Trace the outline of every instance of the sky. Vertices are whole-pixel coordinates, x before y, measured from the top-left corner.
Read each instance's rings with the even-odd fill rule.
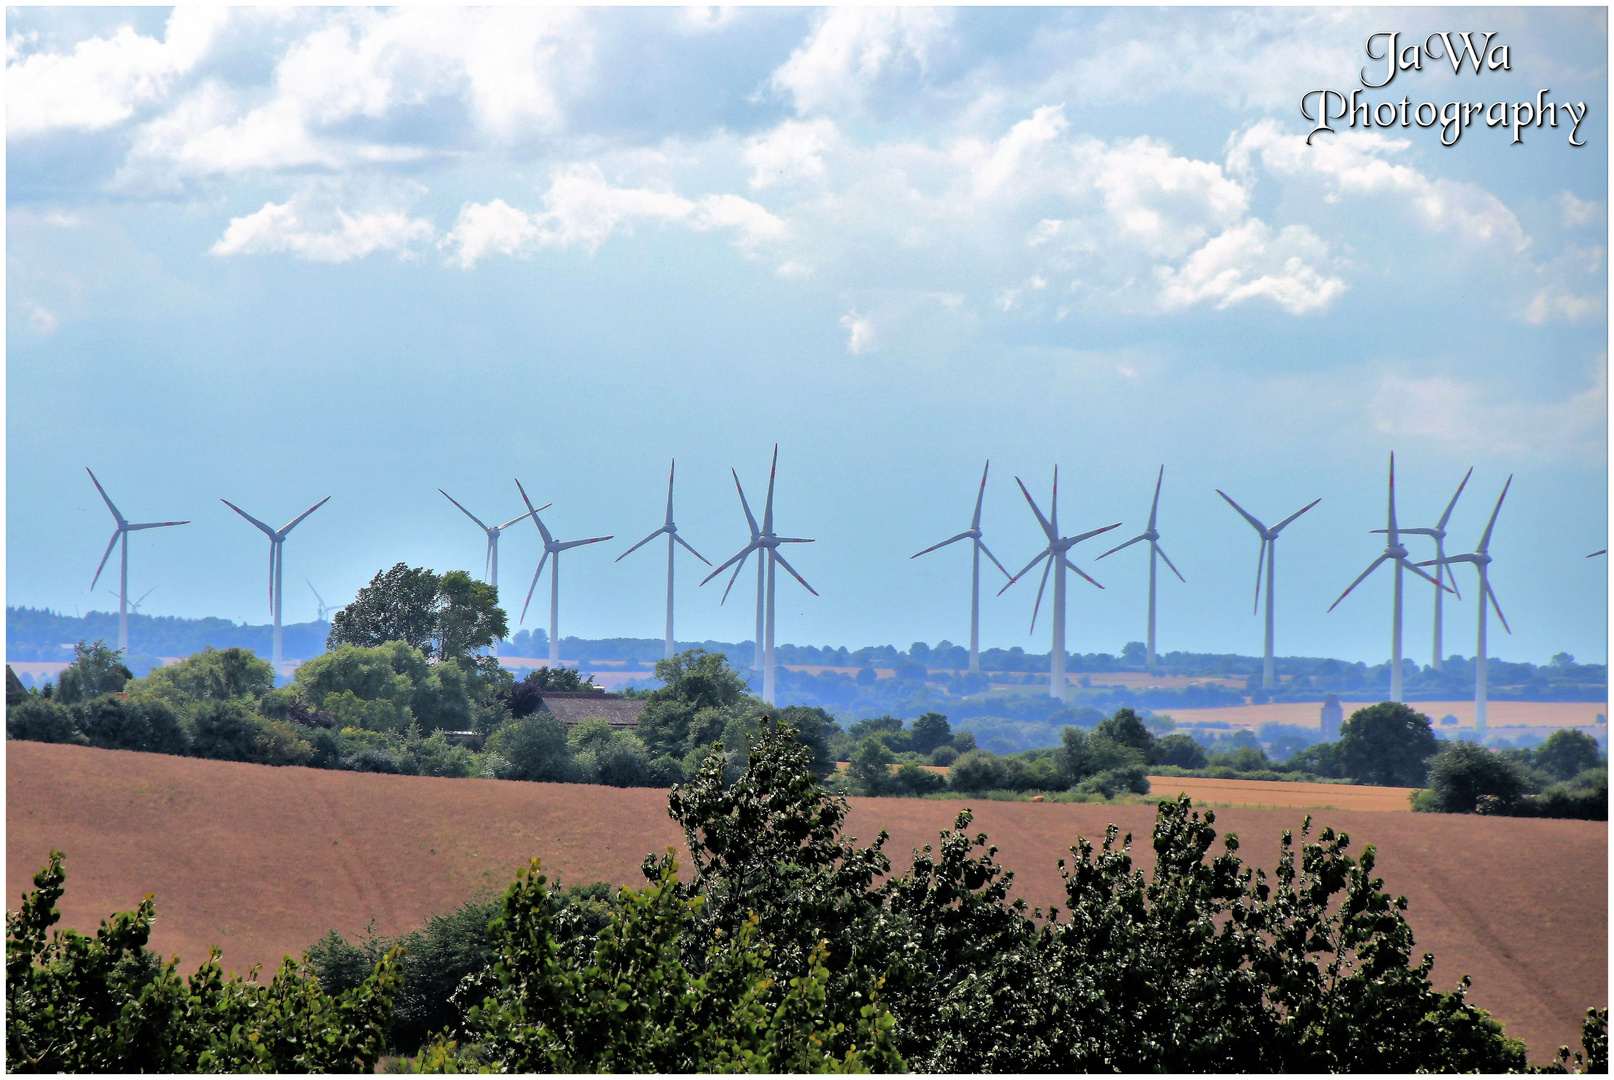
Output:
[[[1067,648],[1114,653],[1145,634],[1146,544],[1095,561],[1108,546],[1143,531],[1160,467],[1159,541],[1187,582],[1160,571],[1159,648],[1259,654],[1262,622],[1252,611],[1259,537],[1215,489],[1269,523],[1322,499],[1283,533],[1276,555],[1277,652],[1381,662],[1390,656],[1391,572],[1382,567],[1331,612],[1327,608],[1381,550],[1391,452],[1401,526],[1431,526],[1471,466],[1447,550],[1472,551],[1508,476],[1514,478],[1493,533],[1491,579],[1513,634],[1492,625],[1490,654],[1541,663],[1559,651],[1606,662],[1607,612],[1607,530],[1607,29],[1605,9],[226,9],[8,8],[7,13],[7,604],[115,611],[116,563],[89,589],[113,524],[84,471],[90,467],[129,520],[191,520],[130,540],[130,592],[147,614],[268,621],[266,539],[219,500],[279,526],[328,495],[285,543],[285,621],[314,618],[314,588],[336,605],[393,562],[482,573],[485,538],[437,489],[488,521],[519,514],[518,477],[557,537],[614,536],[565,556],[559,597],[562,635],[660,637],[666,577],[661,542],[612,561],[661,522],[673,458],[679,534],[716,565],[749,540],[730,469],[758,508],[776,443],[778,532],[816,540],[787,552],[818,597],[780,575],[777,640],[847,646],[969,640],[969,545],[911,555],[968,527],[985,461],[984,541],[1016,573],[1045,543],[1016,477],[1046,511],[1056,465],[1063,534],[1123,523],[1073,552],[1103,591],[1071,577]],[[749,640],[754,619],[750,576],[720,605],[722,580],[680,552],[677,637]],[[1048,651],[1047,601],[1031,635],[1036,571],[999,596],[1003,575],[984,568],[982,645]],[[524,521],[501,544],[500,589],[515,624],[541,547]],[[1353,91],[1393,124],[1312,133],[1318,90]],[[1402,104],[1501,103],[1502,125],[1401,125]],[[1474,653],[1474,574],[1464,565],[1446,605],[1446,652]],[[1406,655],[1428,662],[1433,586],[1406,579]],[[1485,59],[1455,74],[1437,35],[1467,32]],[[547,624],[548,569],[523,624]],[[1386,34],[1410,66],[1384,81]],[[1539,126],[1509,126],[1539,102],[1558,106]]]

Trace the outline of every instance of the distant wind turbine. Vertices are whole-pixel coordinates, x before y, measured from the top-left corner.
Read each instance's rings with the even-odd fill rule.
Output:
[[[1148,540],[1150,544],[1149,583],[1146,652],[1146,668],[1152,672],[1156,666],[1156,580],[1157,570],[1156,557],[1163,559],[1175,575],[1185,583],[1184,578],[1158,545],[1159,534],[1156,527],[1158,506],[1163,474],[1163,464],[1159,473],[1146,531],[1097,557],[1101,559],[1141,541]]]
[[[1605,548],[1589,554],[1586,558],[1591,558],[1600,555],[1607,556],[1607,549]]]
[[[1487,720],[1487,599],[1494,609],[1506,632],[1512,634],[1488,580],[1488,566],[1493,561],[1487,550],[1499,510],[1511,484],[1510,474],[1474,553],[1446,557],[1442,560],[1448,565],[1459,562],[1467,562],[1476,565],[1479,579],[1479,604],[1476,655],[1475,732],[1477,740],[1485,735]],[[1432,562],[1422,562],[1419,566],[1430,566]]]
[[[331,606],[326,604],[320,595],[309,580],[305,578],[306,582],[316,598],[318,611],[317,618],[318,622],[325,622],[327,618],[328,613],[333,610]]]
[[[142,594],[140,598],[129,602],[128,606],[131,613],[138,615],[140,606],[144,600],[151,592],[155,590],[156,586],[154,586]],[[120,595],[110,590],[105,590],[110,595]]]
[[[985,484],[990,464],[987,460],[983,473],[970,529],[916,553],[910,559],[916,559],[922,555],[939,549],[964,539],[970,539],[972,543],[971,629],[970,634],[969,669],[970,673],[979,673],[979,595],[980,555],[984,552],[1006,577],[1013,578],[984,544],[980,526]]]
[[[1433,528],[1401,528],[1400,533],[1430,536],[1435,540],[1436,558],[1433,562],[1437,569],[1435,579],[1437,586],[1435,590],[1432,669],[1443,671],[1443,595],[1445,591],[1443,579],[1450,573],[1444,563],[1444,551],[1443,542],[1446,535],[1445,529],[1456,503],[1472,474],[1472,466],[1468,471],[1436,524]],[[1453,580],[1452,591],[1461,599]],[[1371,530],[1376,534],[1382,534],[1386,530]],[[1419,562],[1419,566],[1429,564]]]
[[[1317,498],[1269,529],[1256,518],[1245,510],[1223,491],[1215,489],[1260,535],[1262,543],[1258,558],[1257,578],[1252,613],[1259,608],[1264,559],[1264,568],[1267,584],[1267,598],[1265,614],[1265,638],[1263,662],[1263,688],[1269,690],[1276,687],[1274,648],[1274,602],[1275,546],[1277,538],[1284,528],[1321,501]]]
[[[612,539],[610,535],[563,542],[555,541],[538,516],[538,510],[534,509],[518,479],[516,481],[519,491],[531,517],[539,531],[544,544],[544,552],[536,569],[518,622],[523,621],[537,582],[546,562],[553,556],[554,561],[551,570],[551,588],[549,634],[549,666],[558,666],[560,661],[558,627],[558,594],[559,556],[561,552],[573,548],[605,541]]]
[[[1096,587],[1102,589],[1101,585],[1070,561],[1066,554],[1075,544],[1119,527],[1119,522],[1070,537],[1059,537],[1057,519],[1057,465],[1054,472],[1050,517],[1044,516],[1021,480],[1016,476],[1016,481],[1043,530],[1048,542],[1043,551],[1035,557],[999,591],[999,596],[1040,562],[1047,560],[1034,607],[1030,632],[1034,632],[1035,622],[1050,571],[1054,571],[1054,583],[1052,644],[1050,658],[1050,696],[1061,701],[1065,700],[1067,688],[1065,676],[1066,584],[1065,572],[1068,568]]]
[[[268,536],[270,541],[270,560],[269,593],[273,619],[272,652],[271,661],[275,677],[280,678],[282,659],[282,573],[283,545],[287,535],[295,526],[329,501],[327,496],[300,514],[279,530],[275,530],[227,500],[220,498],[225,504]]]
[[[1400,542],[1395,506],[1394,477],[1394,458],[1391,452],[1389,471],[1387,526],[1383,531],[1387,538],[1386,548],[1351,584],[1329,608],[1330,612],[1359,584],[1384,562],[1391,561],[1394,565],[1392,615],[1390,700],[1397,703],[1403,700],[1402,643],[1402,570],[1409,570],[1443,590],[1447,588],[1408,560],[1406,548]]]
[[[669,471],[669,484],[664,524],[618,557],[617,562],[664,532],[668,537],[666,618],[665,639],[665,656],[670,659],[675,652],[674,633],[674,565],[675,543],[683,546],[709,567],[710,562],[679,536],[673,518],[673,485],[675,466],[675,459]]]
[[[445,492],[442,488],[438,488],[441,493],[484,531],[487,539],[484,573],[488,583],[496,590],[498,586],[498,547],[500,535],[504,529],[528,517],[527,513],[521,514],[498,526],[488,526]],[[551,504],[546,503],[544,507],[536,508],[540,511],[548,508]]]
[[[90,585],[93,590],[115,544],[121,543],[120,568],[118,648],[127,655],[128,643],[128,630],[127,621],[128,533],[135,531],[188,524],[188,521],[173,521],[142,523],[131,523],[126,520],[107,495],[92,471],[85,469],[115,519],[116,527]]]
[[[752,530],[752,539],[742,550],[712,571],[700,584],[707,583],[731,565],[737,566],[730,582],[731,587],[740,567],[752,551],[759,553],[759,581],[765,565],[765,608],[761,626],[763,687],[762,699],[770,704],[774,703],[776,681],[774,650],[776,566],[782,566],[805,588],[815,596],[819,595],[805,580],[778,552],[779,545],[787,543],[811,543],[813,539],[777,536],[773,527],[773,498],[776,475],[778,447],[775,443],[762,525],[758,528],[741,492],[742,503]]]

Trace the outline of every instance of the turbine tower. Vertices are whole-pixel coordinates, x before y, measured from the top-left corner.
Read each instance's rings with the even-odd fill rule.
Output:
[[[1158,504],[1163,476],[1163,464],[1157,477],[1157,483],[1146,531],[1097,557],[1101,559],[1143,540],[1149,540],[1150,546],[1148,616],[1147,622],[1146,669],[1152,672],[1156,667],[1156,586],[1157,568],[1156,557],[1163,559],[1175,575],[1185,583],[1184,578],[1158,545],[1159,534],[1156,527]]]
[[[763,668],[764,652],[765,590],[765,559],[759,557],[757,568],[756,604],[753,671],[761,672]],[[756,550],[761,531],[749,507],[736,471],[731,470],[752,538],[745,550],[740,553],[739,560],[720,601],[720,606],[724,604],[750,551]]]
[[[120,570],[118,647],[127,657],[128,641],[127,615],[129,606],[127,599],[128,554],[127,542],[129,532],[154,528],[175,526],[190,523],[186,521],[176,521],[141,523],[131,523],[126,520],[108,497],[91,470],[85,469],[115,519],[115,529],[92,581],[92,592],[96,584],[114,545],[121,541]]]
[[[1065,677],[1066,582],[1065,573],[1067,567],[1099,589],[1103,587],[1068,559],[1066,552],[1077,543],[1119,527],[1119,522],[1070,537],[1059,537],[1057,519],[1057,465],[1054,472],[1050,517],[1044,517],[1021,480],[1016,476],[1016,481],[1046,535],[1048,545],[999,591],[999,596],[1040,562],[1048,559],[1039,588],[1029,632],[1033,632],[1040,603],[1051,570],[1055,571],[1054,582],[1052,645],[1050,657],[1050,696],[1064,702],[1067,688]]]
[[[502,524],[495,526],[488,526],[450,496],[443,489],[438,488],[442,494],[485,532],[487,539],[487,547],[484,572],[489,584],[496,590],[498,586],[498,547],[500,535],[504,529],[528,517],[526,513],[517,516]],[[545,504],[540,510],[547,509],[551,504]]]
[[[1402,642],[1402,571],[1406,568],[1442,590],[1446,587],[1409,561],[1406,548],[1400,542],[1395,509],[1394,482],[1394,461],[1392,452],[1390,456],[1387,526],[1383,531],[1387,539],[1385,550],[1347,588],[1328,610],[1332,611],[1354,588],[1384,562],[1393,561],[1394,567],[1392,613],[1390,701],[1397,702],[1403,701]]]
[[[273,620],[272,653],[271,662],[276,680],[281,676],[282,652],[282,581],[283,545],[286,537],[294,527],[326,503],[331,496],[327,496],[296,517],[279,530],[275,530],[225,499],[220,500],[268,536],[270,540],[270,560],[269,591]]]
[[[773,499],[777,462],[777,444],[775,444],[762,526],[758,527],[741,493],[742,503],[752,530],[752,540],[738,553],[712,571],[700,584],[707,583],[731,565],[738,564],[730,582],[730,588],[744,561],[753,550],[759,553],[759,582],[766,566],[764,611],[761,623],[763,647],[762,663],[763,681],[763,700],[771,705],[774,701],[775,688],[774,630],[775,626],[775,588],[776,566],[782,566],[805,588],[815,596],[819,595],[778,552],[779,545],[789,543],[811,543],[813,539],[777,536],[773,527]]]
[[[666,513],[664,524],[618,557],[617,562],[664,532],[668,537],[666,621],[665,638],[665,656],[670,659],[674,654],[674,564],[675,544],[680,544],[708,566],[710,562],[679,536],[673,518],[673,482],[676,463],[674,459],[670,468]]]
[[[553,556],[554,560],[551,572],[551,585],[549,639],[549,666],[558,666],[560,661],[558,629],[558,585],[560,553],[569,549],[613,539],[610,535],[563,542],[555,541],[538,516],[520,483],[516,480],[519,491],[531,517],[540,533],[544,544],[544,552],[536,569],[524,604],[520,621],[524,621],[525,615],[537,582],[546,562]]]
[[[1401,528],[1400,533],[1430,536],[1435,540],[1436,558],[1432,564],[1438,568],[1434,579],[1440,587],[1435,590],[1432,669],[1443,670],[1443,610],[1444,576],[1449,573],[1444,561],[1445,556],[1443,542],[1446,535],[1445,529],[1456,503],[1473,471],[1471,466],[1434,528]],[[1461,599],[1454,580],[1451,587],[1454,594]],[[1372,530],[1376,534],[1382,534],[1386,530]],[[1419,567],[1432,563],[1418,563]]]
[[[1487,681],[1487,599],[1495,610],[1506,631],[1512,634],[1488,580],[1488,566],[1492,561],[1488,547],[1499,510],[1511,484],[1510,474],[1474,553],[1443,557],[1446,564],[1466,562],[1476,565],[1479,579],[1479,605],[1476,656],[1475,738],[1482,739],[1486,731]],[[1429,562],[1416,564],[1425,567]]]
[[[1276,539],[1284,528],[1322,500],[1316,499],[1281,521],[1270,529],[1245,510],[1220,489],[1215,490],[1261,535],[1262,545],[1258,557],[1256,589],[1252,613],[1259,609],[1263,564],[1267,585],[1267,598],[1265,616],[1265,638],[1263,664],[1263,688],[1270,690],[1276,687],[1274,648],[1274,583]]]
[[[972,556],[971,623],[969,661],[969,672],[979,674],[979,595],[980,555],[984,552],[1006,577],[1012,579],[1008,572],[982,542],[980,523],[985,485],[990,464],[987,460],[983,473],[970,529],[916,553],[910,559],[916,559],[922,555],[939,549],[966,538],[972,540]]]

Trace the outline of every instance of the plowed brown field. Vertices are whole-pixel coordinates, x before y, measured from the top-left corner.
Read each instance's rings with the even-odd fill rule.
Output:
[[[246,765],[31,743],[7,742],[7,890],[13,908],[52,846],[68,852],[64,923],[90,931],[112,910],[127,910],[149,891],[158,897],[153,946],[194,966],[211,943],[222,945],[226,967],[272,966],[332,927],[352,935],[372,922],[381,934],[403,931],[481,890],[500,889],[533,854],[565,881],[637,883],[639,860],[682,840],[665,813],[665,794],[654,790],[401,777]],[[1392,892],[1407,894],[1419,948],[1437,954],[1436,984],[1449,987],[1464,972],[1474,977],[1472,1000],[1493,1012],[1544,1061],[1559,1043],[1576,1042],[1582,1009],[1607,1002],[1607,826],[1601,823],[1326,810],[1317,818],[1379,849],[1378,869]],[[1098,840],[1111,820],[1140,838],[1136,857],[1147,866],[1151,807],[982,802],[971,830],[988,832],[1004,864],[1017,872],[1015,894],[1038,906],[1063,900],[1056,862],[1079,834]],[[952,821],[961,804],[932,800],[853,799],[848,831],[867,840],[884,827],[897,868]],[[1305,810],[1218,810],[1218,827],[1241,834],[1244,856],[1270,868],[1281,828],[1298,828]]]

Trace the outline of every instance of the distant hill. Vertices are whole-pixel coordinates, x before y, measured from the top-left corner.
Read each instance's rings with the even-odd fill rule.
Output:
[[[189,619],[174,617],[130,614],[128,664],[138,676],[160,663],[160,657],[184,657],[210,646],[214,648],[245,647],[267,657],[272,647],[272,625],[245,625],[218,618]],[[74,644],[79,640],[117,642],[118,613],[93,611],[76,618],[45,609],[6,607],[6,660],[11,661],[72,661]],[[328,621],[282,625],[283,654],[289,659],[308,659],[323,653],[330,628]]]

